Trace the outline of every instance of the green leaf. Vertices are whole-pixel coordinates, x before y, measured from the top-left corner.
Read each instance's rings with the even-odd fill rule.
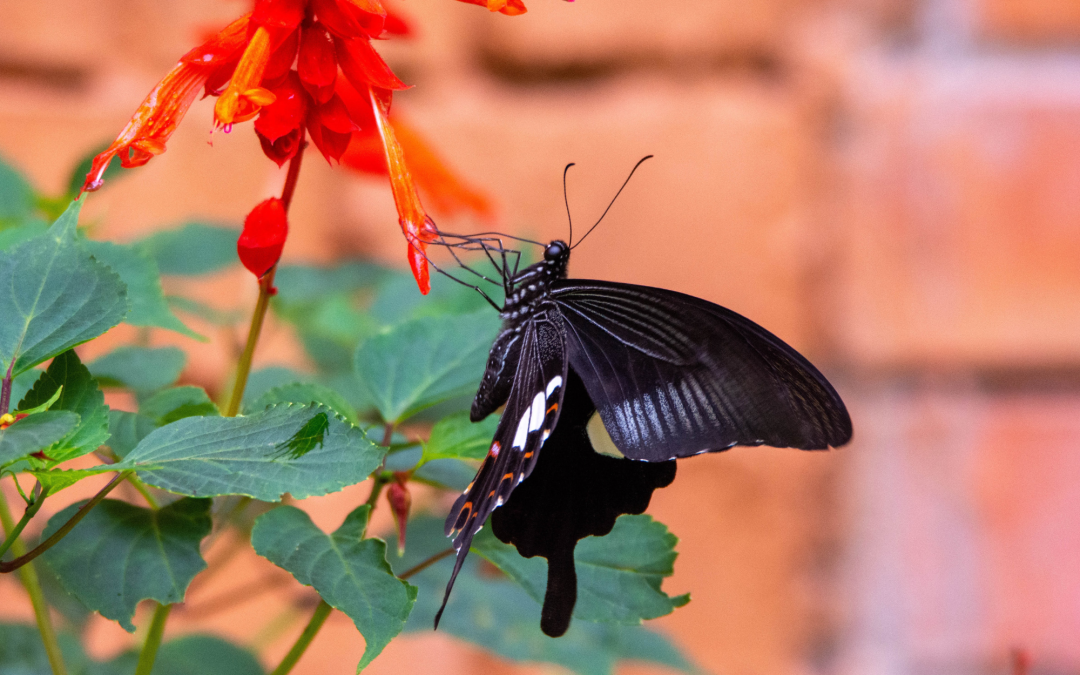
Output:
[[[89,370],[103,386],[123,386],[140,393],[149,393],[171,385],[178,379],[186,363],[186,355],[181,349],[174,347],[155,348],[131,346],[122,346],[90,363]]]
[[[49,409],[53,411],[71,411],[81,418],[78,427],[45,451],[46,458],[54,464],[81,456],[93,451],[106,442],[109,436],[109,409],[104,402],[104,396],[90,372],[81,362],[74,350],[69,350],[56,357],[19,404],[21,410],[44,404],[59,392],[58,400]]]
[[[212,635],[187,635],[161,645],[151,675],[261,675],[265,672],[254,655],[247,650]],[[122,673],[133,672],[133,670],[112,671]]]
[[[182,296],[166,295],[166,301],[174,311],[190,314],[216,326],[231,326],[240,321],[243,317],[241,312],[234,310],[220,310],[196,300]]]
[[[154,420],[157,425],[165,425],[187,417],[202,416],[219,416],[220,412],[217,407],[202,388],[190,385],[161,390],[140,402],[139,413]]]
[[[424,444],[423,461],[451,458],[484,459],[490,447],[499,421],[498,416],[492,415],[477,423],[470,422],[468,413],[462,412],[446,417],[433,426],[428,442]]]
[[[26,218],[33,213],[35,199],[34,190],[26,179],[13,167],[0,159],[0,224],[9,221],[18,221]]]
[[[498,329],[498,317],[492,311],[466,315],[426,317],[399,325],[361,343],[357,349],[354,362],[358,380],[367,391],[384,421],[398,423],[419,411],[440,402],[475,391],[484,369],[488,350]]]
[[[251,534],[252,546],[258,554],[291,573],[300,583],[314,587],[326,602],[351,618],[365,639],[365,652],[358,666],[358,671],[367,666],[404,627],[416,598],[416,588],[394,576],[386,559],[386,544],[378,539],[364,539],[370,507],[362,506],[350,513],[340,528],[330,535],[323,533],[301,509],[283,505],[259,517]]]
[[[247,410],[255,411],[251,404],[257,399],[273,388],[299,382],[304,382],[307,376],[297,371],[281,366],[271,366],[250,372],[243,398],[243,407]]]
[[[5,370],[15,360],[14,374],[20,373],[76,345],[98,336],[124,319],[129,305],[124,284],[116,273],[87,254],[78,244],[75,234],[81,202],[74,202],[46,233],[0,254],[0,347],[0,369]]]
[[[587,621],[632,624],[665,615],[689,602],[689,595],[670,597],[661,590],[661,581],[673,573],[673,565],[677,554],[673,549],[678,540],[665,526],[646,515],[624,515],[618,519],[610,534],[600,537],[587,537],[578,543],[574,554],[578,583],[578,597],[573,617]],[[480,532],[473,541],[472,549],[494,564],[523,587],[538,602],[542,602],[546,591],[547,562],[541,557],[523,558],[513,546],[499,541],[488,528]]]
[[[416,282],[410,274],[398,272],[387,278],[380,284],[376,298],[370,309],[371,316],[385,327],[425,316],[454,315],[476,312],[485,308],[490,314],[490,307],[480,294],[473,289],[456,283],[439,275],[432,275],[431,290],[427,295],[421,295],[416,288]],[[499,278],[485,261],[488,278]]]
[[[290,265],[280,267],[274,280],[279,287],[279,293],[276,297],[276,302],[287,305],[311,303],[321,301],[330,295],[339,294],[350,295],[359,290],[372,287],[389,274],[388,268],[366,261],[351,261],[339,265],[326,267],[302,265]]]
[[[101,471],[135,469],[142,480],[159,488],[190,496],[246,495],[265,501],[277,501],[286,491],[298,499],[333,492],[365,480],[381,463],[385,450],[368,441],[362,432],[324,407],[280,404],[250,416],[230,418],[208,417],[189,417],[160,428],[149,434],[118,464],[97,469]],[[298,459],[292,459],[281,452],[296,435],[319,414],[326,415],[328,424],[321,443]]]
[[[285,385],[271,388],[245,408],[252,411],[262,410],[271,405],[282,403],[298,403],[303,404],[312,403],[323,404],[347,420],[354,425],[359,425],[359,421],[353,408],[342,396],[333,390],[320,384],[312,383],[293,382]]]
[[[11,392],[9,400],[14,403],[22,400],[25,395],[33,386],[41,374],[41,370],[28,370],[13,378]]]
[[[239,262],[236,244],[242,230],[236,227],[198,222],[191,222],[176,228],[157,232],[139,242],[140,247],[154,259],[161,274],[192,276],[206,274],[220,270]]]
[[[106,150],[112,143],[111,138],[98,146],[88,153],[84,155],[73,169],[69,177],[66,195],[70,198],[77,196],[83,187],[87,175],[90,171],[95,157]],[[121,166],[120,156],[116,155],[110,161],[107,168],[102,177],[106,184],[126,173]]]
[[[212,524],[210,515],[211,501],[206,499],[182,499],[156,511],[137,507],[122,501],[105,499],[89,512],[77,526],[40,558],[51,568],[64,588],[88,607],[132,632],[135,628],[131,620],[139,601],[151,598],[165,604],[182,601],[188,585],[197,573],[207,568],[199,549],[201,540],[210,533]],[[41,536],[48,537],[71,518],[84,501],[70,506],[52,517]]]
[[[83,245],[98,260],[106,264],[119,275],[127,287],[132,308],[124,321],[136,326],[165,328],[196,339],[207,341],[204,337],[190,329],[174,315],[165,300],[158,269],[153,259],[134,246],[117,244],[103,241],[84,240]]]
[[[611,675],[619,661],[631,659],[659,664],[689,673],[700,672],[665,637],[644,627],[590,622],[575,619],[566,634],[559,638],[550,638],[540,631],[540,606],[522,587],[503,575],[481,570],[487,564],[475,554],[465,560],[438,629],[513,661],[557,664],[579,675]],[[409,578],[419,589],[417,601],[406,627],[406,632],[429,632],[454,563],[451,556]],[[401,573],[450,545],[443,533],[442,517],[420,516],[409,521],[408,542],[405,557],[389,557],[395,572]]]
[[[109,426],[110,436],[107,443],[115,455],[121,459],[127,456],[137,445],[144,438],[157,427],[153,419],[141,414],[117,410],[109,410]]]
[[[413,473],[413,479],[457,492],[463,491],[472,481],[477,471],[477,466],[457,459],[438,459],[424,463]]]
[[[31,454],[50,447],[75,429],[79,422],[79,415],[66,411],[48,411],[29,416],[12,424],[5,429],[0,430],[0,467],[6,466]]]
[[[35,220],[23,221],[20,225],[0,229],[0,251],[6,250],[40,235],[44,233],[48,228],[48,222]]]
[[[0,672],[4,675],[54,675],[42,642],[41,634],[33,624],[0,623]],[[64,661],[70,675],[85,675],[87,666],[91,663],[84,653],[77,637],[65,632],[60,632],[58,639]]]

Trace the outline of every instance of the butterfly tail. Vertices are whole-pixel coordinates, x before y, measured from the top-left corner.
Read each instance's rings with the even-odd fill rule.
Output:
[[[460,537],[455,543],[455,547],[457,551],[455,564],[451,575],[446,587],[442,603],[435,617],[434,624],[434,629],[437,630],[444,610],[445,610],[448,600],[456,579],[468,554],[470,545],[472,540],[471,534],[466,537]]]
[[[541,618],[541,627],[544,633],[550,637],[560,637],[568,631],[577,597],[577,580],[573,554],[575,546],[563,547],[559,554],[548,558],[548,578]]]

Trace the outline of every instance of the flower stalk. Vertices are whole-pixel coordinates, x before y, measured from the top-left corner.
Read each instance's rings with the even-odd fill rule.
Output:
[[[310,620],[297,640],[278,666],[272,671],[271,675],[286,675],[293,669],[323,625],[333,609],[325,600],[320,600]]]
[[[135,675],[150,675],[155,661],[157,653],[162,641],[166,622],[172,607],[171,603],[165,605],[157,603],[152,619],[151,624],[138,660]]]

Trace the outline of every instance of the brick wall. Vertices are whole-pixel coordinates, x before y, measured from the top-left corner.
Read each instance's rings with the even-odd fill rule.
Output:
[[[397,5],[417,25],[417,39],[379,47],[413,89],[396,97],[396,105],[467,178],[487,188],[500,204],[501,227],[543,238],[566,235],[560,169],[571,160],[569,201],[578,228],[595,221],[637,158],[653,154],[588,243],[575,252],[573,275],[647,283],[701,295],[756,319],[822,364],[851,405],[857,436],[851,447],[825,455],[745,448],[683,463],[675,486],[658,494],[652,511],[683,538],[671,592],[693,591],[693,603],[656,623],[714,673],[1003,673],[1010,648],[1026,648],[1042,673],[1080,669],[1079,511],[1075,452],[1080,350],[1080,178],[1080,17],[1075,0],[685,0],[663,3],[628,0],[531,0],[529,14],[512,19],[448,0],[410,0]],[[59,190],[71,161],[121,127],[142,96],[201,31],[243,11],[244,2],[116,0],[96,3],[0,1],[0,151],[49,189]],[[90,200],[86,215],[103,219],[103,233],[120,239],[191,216],[237,220],[280,185],[247,128],[209,140],[210,107],[197,103],[162,157]],[[297,193],[286,260],[327,260],[333,249],[363,251],[399,263],[403,246],[384,184],[344,174],[311,157]],[[435,635],[396,642],[371,670],[461,672],[506,667]],[[347,624],[329,624],[318,653],[295,672],[337,670],[361,648]],[[230,360],[228,339],[184,346],[193,354],[188,380],[216,388]],[[286,332],[272,326],[257,360],[268,363],[302,358]],[[226,278],[202,289],[221,304],[247,307],[251,300]],[[345,494],[309,505],[330,523],[352,503]],[[240,639],[253,637],[235,616],[213,624]],[[102,646],[128,638],[101,624]]]

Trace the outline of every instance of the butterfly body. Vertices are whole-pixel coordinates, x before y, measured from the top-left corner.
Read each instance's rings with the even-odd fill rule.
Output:
[[[571,247],[559,240],[546,246],[543,260],[512,276],[504,275],[505,304],[499,310],[504,323],[494,343],[470,415],[475,422],[505,405],[492,445],[474,481],[457,500],[446,521],[447,536],[453,536],[458,558],[444,597],[443,608],[474,535],[495,511],[495,535],[527,556],[542,555],[549,560],[549,577],[542,618],[543,631],[557,637],[568,628],[576,596],[573,550],[579,538],[608,533],[619,514],[644,512],[653,491],[674,479],[674,459],[746,444],[821,450],[848,442],[852,424],[842,401],[827,380],[801,355],[759,325],[725,308],[688,295],[643,286],[566,278]],[[622,460],[595,453],[586,429],[595,409]],[[535,472],[537,478],[514,490]]]

